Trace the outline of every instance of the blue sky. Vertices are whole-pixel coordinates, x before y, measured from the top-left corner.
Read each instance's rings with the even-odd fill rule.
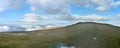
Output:
[[[120,25],[120,0],[59,0],[61,1],[57,0],[0,0],[0,19],[1,25],[4,21],[4,23],[9,24],[12,22],[15,23],[31,23],[36,24],[34,23],[43,24],[53,24],[51,23],[56,24],[63,23],[63,25],[66,24],[72,24],[76,22],[97,22],[106,23],[118,26],[120,26],[119,23]]]

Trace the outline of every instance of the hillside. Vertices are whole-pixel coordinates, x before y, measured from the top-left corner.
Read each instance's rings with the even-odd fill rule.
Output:
[[[120,48],[120,27],[118,27],[107,24],[94,23],[90,22],[86,22],[84,23],[79,23],[65,27],[61,28],[54,29],[48,30],[44,30],[38,31],[40,30],[28,32],[18,32],[6,33],[8,32],[4,33],[0,33],[0,48],[61,48],[56,46],[60,43],[65,43],[67,47],[68,46],[75,46],[72,48]]]

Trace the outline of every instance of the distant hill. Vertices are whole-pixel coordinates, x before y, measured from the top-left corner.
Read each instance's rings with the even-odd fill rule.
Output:
[[[57,43],[64,43],[68,46],[74,46],[76,48],[120,48],[120,27],[114,26],[108,24],[104,24],[89,22],[79,22],[79,23],[65,27],[53,29],[51,30],[41,30],[40,32],[40,30],[28,32],[21,32],[5,33],[0,33],[0,48],[60,48],[55,46],[53,46]]]

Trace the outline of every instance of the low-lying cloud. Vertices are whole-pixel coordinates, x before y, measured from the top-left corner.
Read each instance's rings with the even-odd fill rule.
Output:
[[[72,15],[68,14],[64,15],[61,15],[57,16],[59,15],[55,16],[43,16],[39,14],[34,14],[32,13],[30,14],[31,13],[25,15],[26,18],[23,19],[23,21],[28,22],[38,22],[42,20],[58,20],[71,21],[77,21],[88,22],[92,22],[103,21],[107,21],[111,20],[111,18],[98,15],[94,14],[86,15],[83,16],[79,15]]]
[[[0,32],[1,32],[5,31],[3,32],[8,31],[10,30],[10,27],[8,26],[0,26]]]
[[[10,25],[12,24],[7,25],[3,24],[5,25],[0,25],[0,32],[7,32],[20,31],[31,31],[40,30],[44,28],[49,28],[57,26],[55,25],[51,25],[53,24],[49,25],[51,24],[45,25],[27,25],[23,24],[19,25]]]

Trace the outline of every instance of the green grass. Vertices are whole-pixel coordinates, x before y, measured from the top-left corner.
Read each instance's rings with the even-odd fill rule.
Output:
[[[61,28],[50,30],[37,31],[25,32],[19,32],[15,33],[15,32],[9,34],[1,33],[0,34],[0,48],[49,48],[56,43],[65,43],[70,46],[75,46],[77,48],[120,48],[120,28],[118,27],[106,24],[90,23],[77,23],[77,24],[65,27],[66,28]],[[25,35],[12,35],[15,34],[21,34],[19,33],[27,34]],[[93,40],[94,37],[98,38],[95,40]]]

